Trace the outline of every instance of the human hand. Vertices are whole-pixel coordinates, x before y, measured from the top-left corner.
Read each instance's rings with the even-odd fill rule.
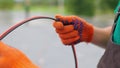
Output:
[[[27,56],[24,55],[21,51],[17,49],[7,45],[0,41],[0,68],[39,68],[37,66],[30,61],[27,57]]]
[[[59,21],[55,21],[53,24],[54,28],[55,26],[56,31],[61,39],[62,43],[66,45],[70,45],[79,43],[80,42],[91,42],[93,36],[93,32],[94,32],[93,26],[83,19],[79,17],[75,16],[66,16],[56,15],[56,19]]]

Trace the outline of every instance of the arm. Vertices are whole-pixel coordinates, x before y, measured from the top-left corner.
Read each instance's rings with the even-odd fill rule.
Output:
[[[106,48],[107,43],[110,37],[110,35],[112,27],[110,26],[108,27],[102,28],[94,27],[94,31],[93,38],[91,42],[92,43],[100,47],[105,48]]]
[[[56,31],[58,34],[63,44],[67,45],[76,44],[80,42],[84,42],[91,43],[98,45],[99,47],[106,48],[107,43],[109,39],[112,27],[110,26],[111,27],[101,28],[96,27],[83,19],[79,17],[75,16],[66,16],[56,15],[56,17],[59,21],[58,23],[58,21],[53,24],[54,28],[55,26]]]

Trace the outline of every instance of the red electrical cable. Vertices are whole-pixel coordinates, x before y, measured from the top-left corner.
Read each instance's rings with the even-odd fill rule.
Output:
[[[41,19],[49,19],[57,21],[56,20],[56,19],[50,17],[38,16],[33,16],[35,17],[28,18],[20,22],[19,22],[16,24],[12,26],[0,35],[0,40],[1,40],[14,30],[20,26],[32,20]]]
[[[10,33],[20,26],[32,20],[41,19],[50,19],[56,21],[58,21],[56,19],[49,17],[39,16],[35,16],[24,20],[20,22],[19,22],[8,29],[0,35],[0,41],[3,39]],[[76,50],[74,45],[71,45],[74,57],[75,63],[75,68],[78,68],[78,63],[77,59]]]
[[[71,45],[74,57],[75,63],[75,68],[78,68],[78,63],[76,51],[74,44],[72,45]]]

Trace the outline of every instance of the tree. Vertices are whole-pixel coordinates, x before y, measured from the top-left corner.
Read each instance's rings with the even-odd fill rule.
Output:
[[[77,15],[93,16],[95,12],[95,6],[94,8],[95,4],[95,2],[94,4],[95,0],[65,0],[65,8],[68,10],[66,11],[74,14]]]
[[[105,11],[106,10],[112,10],[112,12],[115,8],[119,0],[101,0],[100,2],[100,6],[101,10]]]
[[[14,0],[0,0],[0,9],[3,10],[9,10],[13,8],[14,6]]]
[[[40,5],[44,6],[53,5],[53,6],[57,5],[57,0],[31,0],[32,5],[36,5],[40,6]]]
[[[0,0],[0,16],[1,14],[0,18],[1,16],[0,20],[1,18],[0,22],[3,23],[8,23],[12,22],[12,16],[11,18],[12,15],[10,11],[12,9],[13,9],[15,2],[14,4],[14,0]]]

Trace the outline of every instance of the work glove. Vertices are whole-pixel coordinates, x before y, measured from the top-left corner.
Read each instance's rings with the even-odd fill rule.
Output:
[[[24,54],[19,50],[10,46],[7,45],[0,41],[0,68],[39,68],[37,66],[30,61],[27,57],[28,56],[24,56],[26,55]]]
[[[55,26],[56,31],[61,39],[62,43],[66,45],[70,45],[79,43],[80,42],[88,42],[86,43],[91,42],[93,36],[94,28],[93,30],[93,25],[92,25],[83,19],[79,17],[75,16],[66,16],[56,15],[57,22],[56,20],[53,24],[54,28]]]

